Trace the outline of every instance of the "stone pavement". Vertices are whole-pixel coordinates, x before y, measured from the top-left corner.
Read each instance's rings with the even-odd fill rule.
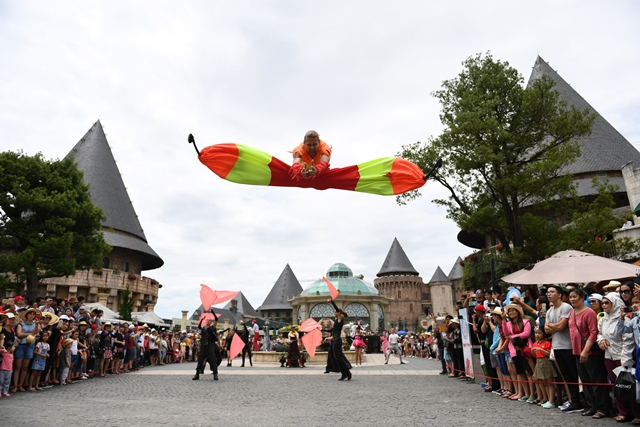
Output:
[[[465,383],[439,375],[440,361],[408,358],[403,366],[394,355],[386,366],[381,355],[366,355],[364,367],[352,369],[353,380],[338,382],[339,374],[323,374],[324,366],[291,369],[262,365],[241,368],[238,358],[230,368],[223,363],[220,368],[220,381],[213,382],[211,374],[203,375],[199,381],[191,381],[196,363],[174,364],[160,367],[146,368],[136,373],[91,379],[32,393],[15,393],[9,398],[0,398],[0,426],[156,426],[320,426],[410,426],[414,425],[451,426],[469,425],[478,426],[609,426],[618,425],[610,418],[598,421],[575,414],[564,414],[557,410],[545,410],[534,405],[502,399],[491,393],[483,393],[478,384]]]

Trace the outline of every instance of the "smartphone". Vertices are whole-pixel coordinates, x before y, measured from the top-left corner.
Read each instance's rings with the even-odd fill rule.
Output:
[[[546,303],[542,303],[541,306],[541,310],[539,310],[543,313],[546,313],[547,311],[547,305]]]
[[[633,312],[633,308],[631,307],[624,307],[624,312],[627,313],[631,313]]]

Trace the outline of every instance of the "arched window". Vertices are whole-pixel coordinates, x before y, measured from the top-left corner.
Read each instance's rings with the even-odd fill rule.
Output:
[[[330,305],[325,303],[315,305],[310,312],[310,317],[314,318],[333,317],[334,313],[334,309]]]
[[[102,268],[107,269],[109,268],[110,262],[109,258],[107,257],[103,257],[102,260]]]
[[[351,303],[344,308],[349,317],[367,318],[370,315],[368,309],[363,304],[359,303]]]

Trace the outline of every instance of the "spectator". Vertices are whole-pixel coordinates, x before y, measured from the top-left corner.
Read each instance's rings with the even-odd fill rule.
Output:
[[[605,295],[602,300],[602,304],[604,315],[598,322],[598,333],[597,342],[600,349],[604,351],[604,362],[611,384],[615,384],[616,380],[616,374],[612,371],[619,366],[632,367],[634,363],[633,354],[635,347],[634,334],[632,330],[624,332],[619,330],[618,326],[620,317],[621,310],[624,305],[618,293],[612,292]],[[615,403],[618,413],[614,420],[621,422],[637,419],[636,423],[640,423],[640,405],[622,400],[616,399]],[[635,309],[640,308],[640,299],[634,296],[633,300]]]
[[[630,308],[632,304],[631,299],[632,301],[633,291],[633,282],[629,281],[620,285],[619,290],[619,294],[622,299],[625,306]]]
[[[571,336],[568,327],[568,322],[572,312],[571,306],[563,301],[563,297],[566,293],[560,286],[554,285],[549,285],[547,291],[547,297],[549,301],[550,307],[546,314],[545,329],[545,333],[552,335],[552,347],[556,363],[561,376],[568,388],[569,394],[569,398],[566,404],[561,406],[561,411],[569,413],[583,410],[579,397],[578,376],[578,371],[575,359],[573,355]],[[557,403],[560,404],[561,393],[556,393]]]
[[[28,368],[32,358],[35,346],[35,337],[39,332],[39,324],[35,320],[36,315],[40,313],[36,308],[30,308],[23,311],[21,315],[21,321],[16,327],[16,337],[20,342],[14,354],[14,366],[13,383],[14,391],[25,391],[24,386],[26,385],[28,377]]]
[[[516,400],[527,401],[532,394],[527,381],[527,362],[522,355],[518,353],[512,341],[515,338],[522,338],[525,342],[525,347],[531,348],[531,341],[530,337],[532,332],[531,324],[524,316],[522,308],[516,304],[509,304],[504,308],[510,321],[505,324],[505,337],[511,359],[510,372],[515,384],[516,394],[510,397],[511,400]]]
[[[29,380],[28,390],[31,391],[42,390],[39,386],[40,377],[46,365],[46,359],[50,357],[49,350],[49,345],[47,341],[50,335],[50,331],[45,330],[42,333],[34,350],[34,356],[31,369],[31,374]]]
[[[539,381],[538,396],[538,402],[544,409],[551,409],[557,407],[554,403],[555,391],[555,387],[551,383],[557,375],[553,364],[549,358],[552,347],[549,339],[549,335],[545,333],[542,329],[536,327],[535,334],[535,342],[532,348],[532,354],[536,359],[534,378]]]
[[[607,382],[607,376],[604,363],[604,354],[596,344],[598,333],[597,318],[595,312],[584,304],[587,295],[581,289],[574,289],[570,291],[569,297],[573,310],[568,322],[573,353],[577,367],[579,377],[583,384],[584,396],[588,406],[582,412],[582,416],[591,416],[595,419],[600,419],[609,416],[611,411],[609,393],[608,388],[596,386],[590,384]]]

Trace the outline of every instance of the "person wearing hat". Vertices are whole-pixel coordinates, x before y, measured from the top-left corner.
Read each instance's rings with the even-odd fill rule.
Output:
[[[622,284],[618,281],[613,280],[603,287],[603,290],[608,293],[609,292],[618,292],[621,285]]]
[[[571,338],[568,326],[569,318],[573,310],[570,304],[563,302],[565,294],[565,289],[558,285],[549,285],[547,288],[547,297],[549,301],[550,307],[546,313],[545,332],[552,335],[552,348],[558,369],[568,388],[569,394],[569,399],[566,404],[560,406],[562,411],[568,413],[581,411],[583,408],[580,402],[578,382],[578,372],[572,348]],[[563,404],[559,399],[562,394],[556,389],[556,404]]]
[[[454,316],[449,323],[450,330],[449,333],[449,340],[452,344],[451,349],[451,357],[453,365],[453,373],[450,377],[463,379],[466,378],[466,370],[464,364],[464,360],[462,336],[460,325],[460,319]]]
[[[40,314],[40,311],[34,308],[21,311],[20,317],[21,321],[16,327],[16,337],[20,342],[14,353],[13,390],[25,391],[24,386],[27,381],[29,364],[31,363],[35,346],[35,337],[40,331],[39,324],[35,320],[36,316]]]
[[[201,318],[197,327],[200,328],[201,340],[200,350],[198,354],[196,373],[192,379],[195,380],[199,380],[199,375],[204,373],[205,366],[208,361],[214,380],[218,380],[218,367],[222,360],[219,347],[219,338],[217,332],[217,320],[218,318],[212,308],[210,311],[213,317]]]
[[[526,364],[528,363],[522,355],[518,353],[512,341],[515,337],[525,340],[525,346],[530,348],[532,344],[530,337],[533,329],[529,320],[524,318],[524,313],[522,307],[515,303],[504,306],[509,322],[504,324],[504,334],[505,338],[508,342],[508,350],[511,357],[511,363],[507,360],[508,365],[512,378],[515,382],[516,394],[510,397],[511,400],[516,400],[525,401],[532,397],[532,391],[527,380]]]
[[[601,319],[604,315],[603,307],[602,305],[603,297],[601,294],[593,292],[588,297],[589,306],[596,314],[598,319]]]
[[[506,358],[506,352],[502,350],[507,347],[502,345],[503,326],[503,322],[505,315],[501,307],[495,307],[489,313],[490,317],[487,323],[493,334],[493,339],[489,348],[491,353],[492,363],[496,365],[496,371],[500,384],[500,388],[493,393],[507,397],[513,394],[513,382],[507,381],[509,374]]]

